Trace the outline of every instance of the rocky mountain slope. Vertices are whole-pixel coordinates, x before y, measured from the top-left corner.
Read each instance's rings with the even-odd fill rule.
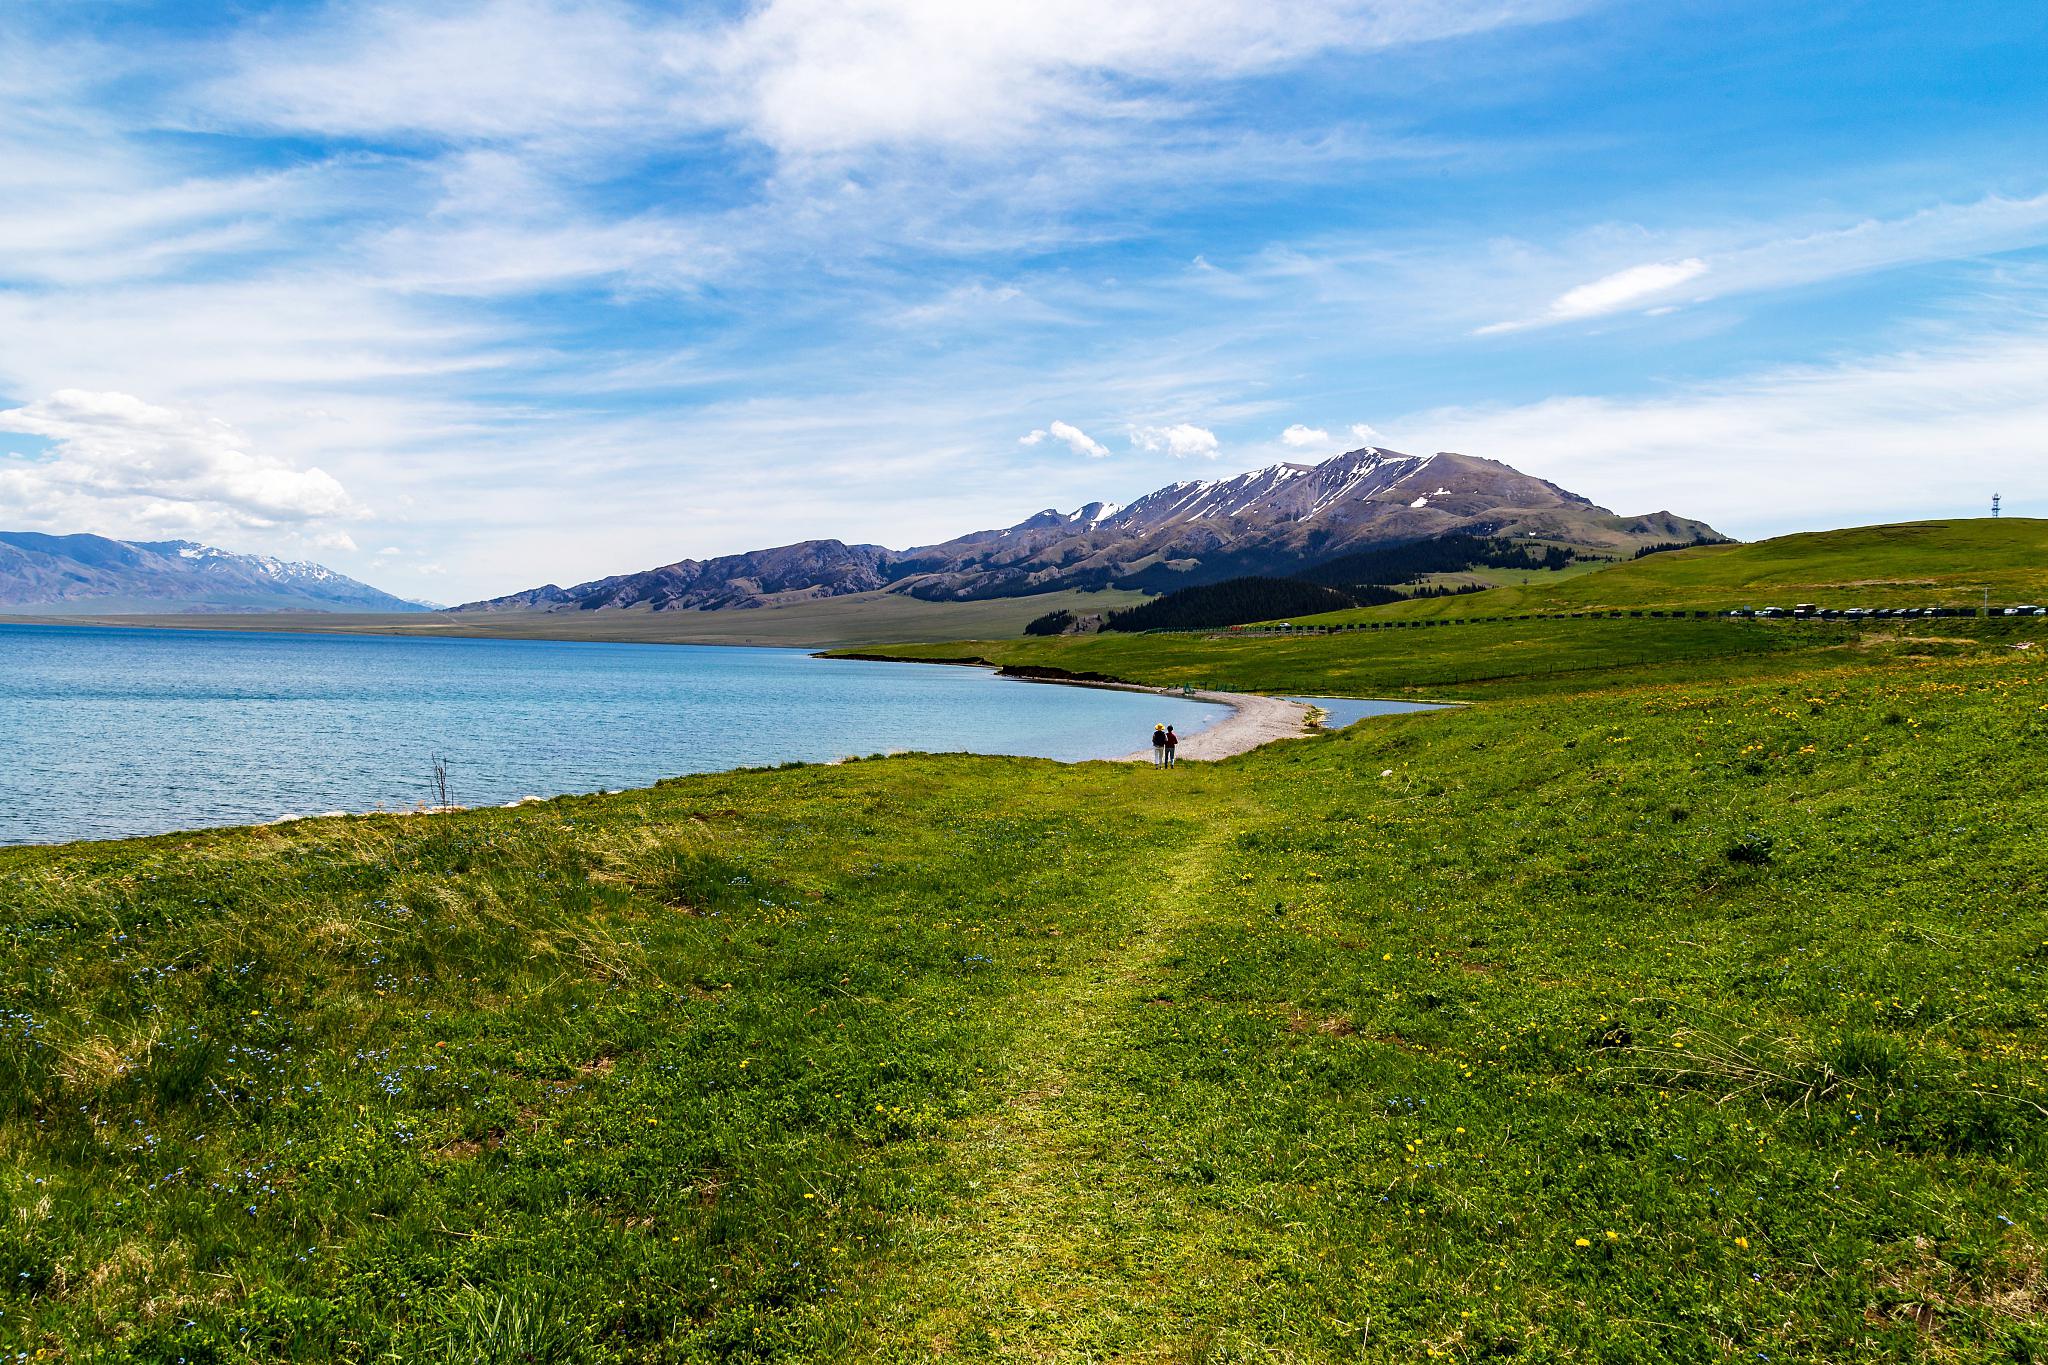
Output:
[[[53,535],[29,532],[0,532],[0,609],[36,614],[253,612],[258,611],[403,612],[428,610],[428,606],[393,596],[320,565],[231,552],[187,541],[129,542],[85,534]]]
[[[1289,573],[1365,548],[1457,532],[1530,538],[1623,558],[1642,545],[1716,536],[1704,523],[1667,512],[1622,517],[1558,486],[1495,461],[1453,453],[1419,456],[1368,447],[1315,464],[1279,464],[1224,480],[1175,483],[1123,507],[1093,502],[1070,514],[1048,509],[1008,528],[974,532],[943,543],[904,550],[823,540],[701,561],[690,560],[565,588],[551,585],[454,609],[460,611],[728,608],[885,589],[931,600],[974,600],[1064,589],[1114,586],[1162,591],[1249,574]]]

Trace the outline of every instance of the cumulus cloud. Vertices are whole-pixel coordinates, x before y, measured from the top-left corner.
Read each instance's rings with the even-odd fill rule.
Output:
[[[1048,428],[1034,430],[1019,440],[1021,445],[1034,446],[1049,438],[1063,442],[1075,453],[1092,458],[1107,458],[1111,451],[1078,428],[1063,421],[1055,420]]]
[[[1370,446],[1379,446],[1384,439],[1380,432],[1370,425],[1365,423],[1353,423],[1348,430],[1353,438]]]
[[[1330,433],[1326,430],[1313,428],[1297,423],[1288,426],[1281,434],[1281,439],[1284,444],[1292,448],[1303,449],[1327,446],[1330,442]]]
[[[1164,452],[1178,458],[1197,456],[1215,459],[1219,452],[1219,441],[1212,431],[1189,423],[1180,423],[1162,427],[1153,426],[1134,428],[1131,433],[1132,443],[1139,448],[1152,453]]]
[[[1554,298],[1543,315],[1534,319],[1496,323],[1477,329],[1481,335],[1512,331],[1545,323],[1580,320],[1613,313],[1687,283],[1708,272],[1707,262],[1696,257],[1677,261],[1643,264],[1624,269],[1571,289]]]
[[[250,450],[245,439],[225,423],[151,404],[125,393],[66,389],[21,407],[0,411],[0,430],[38,437],[49,444],[39,456],[0,459],[0,506],[11,519],[75,530],[140,529],[200,533],[236,528],[303,527],[312,543],[353,549],[344,533],[310,531],[312,522],[364,515],[339,482],[320,468],[299,468]]]

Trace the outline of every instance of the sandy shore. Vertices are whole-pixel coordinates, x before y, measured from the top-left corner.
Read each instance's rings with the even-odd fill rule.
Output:
[[[1211,761],[1232,757],[1278,740],[1307,737],[1314,708],[1304,703],[1270,696],[1201,690],[1189,694],[1178,689],[1119,682],[1045,678],[1019,679],[1061,686],[1076,686],[1136,692],[1194,700],[1231,707],[1232,714],[1182,739],[1177,746],[1176,760]],[[1146,747],[1107,760],[1119,762],[1153,762],[1149,738]]]
[[[1311,731],[1307,730],[1312,708],[1306,704],[1269,696],[1206,691],[1191,694],[1197,700],[1230,706],[1233,714],[1182,739],[1176,748],[1176,761],[1211,761],[1235,756],[1278,740],[1303,737]],[[1153,754],[1148,742],[1146,747],[1118,757],[1121,762],[1153,762]],[[1177,690],[1140,688],[1165,695],[1185,696]]]

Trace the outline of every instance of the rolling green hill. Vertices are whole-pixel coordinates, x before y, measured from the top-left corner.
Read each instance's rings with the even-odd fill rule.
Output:
[[[1657,554],[1584,573],[1448,599],[1425,599],[1301,618],[1296,624],[1328,624],[1395,619],[1457,618],[1626,609],[1720,610],[1811,602],[1824,607],[1877,606],[1972,606],[1981,604],[1987,591],[1993,604],[2048,603],[2048,520],[2023,518],[1981,519],[1905,523],[1790,535],[1756,543],[1704,546]]]

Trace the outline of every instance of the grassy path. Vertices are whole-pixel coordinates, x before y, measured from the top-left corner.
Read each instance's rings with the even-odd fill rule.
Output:
[[[1018,1032],[1001,1100],[962,1122],[952,1147],[975,1197],[920,1231],[930,1242],[910,1284],[897,1287],[902,1314],[883,1325],[879,1354],[906,1360],[949,1354],[1023,1360],[1184,1360],[1198,1357],[1203,1322],[1229,1318],[1236,1271],[1195,1224],[1214,1223],[1217,1214],[1188,1204],[1160,1179],[1160,1160],[1148,1141],[1154,1120],[1141,1097],[1120,1085],[1117,1053],[1134,1045],[1130,1021],[1137,1012],[1164,1005],[1175,984],[1167,963],[1183,931],[1200,918],[1228,832],[1211,819],[1172,854],[1151,864],[1136,896],[1109,911],[1126,919],[1127,933],[1013,1001]]]

